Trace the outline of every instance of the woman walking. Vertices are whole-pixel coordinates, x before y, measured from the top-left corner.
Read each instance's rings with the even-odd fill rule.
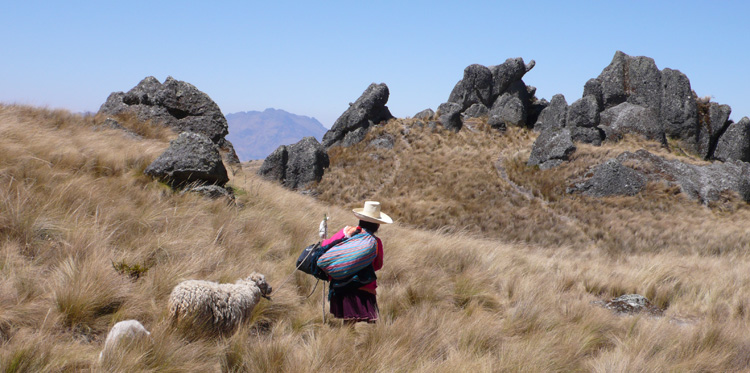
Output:
[[[378,309],[376,297],[377,282],[374,280],[357,287],[347,287],[337,288],[333,287],[330,296],[330,311],[336,318],[343,319],[345,324],[353,324],[360,321],[371,323],[377,322],[378,316]],[[336,240],[355,235],[361,231],[369,233],[377,240],[377,254],[372,264],[372,270],[377,271],[381,269],[383,264],[383,243],[375,234],[381,224],[389,224],[393,222],[389,216],[381,211],[380,203],[376,201],[366,201],[363,208],[357,208],[352,210],[354,214],[359,220],[358,227],[347,226],[328,239],[323,241],[320,245],[324,246]]]

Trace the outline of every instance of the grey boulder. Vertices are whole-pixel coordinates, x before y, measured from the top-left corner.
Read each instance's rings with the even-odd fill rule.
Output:
[[[302,189],[308,186],[312,183],[320,181],[323,177],[324,171],[329,165],[329,158],[324,147],[313,137],[306,137],[295,144],[288,146],[281,146],[265,159],[258,173],[260,175],[267,179],[280,182],[286,187],[293,190]]]
[[[506,92],[495,101],[489,113],[489,117],[488,124],[494,128],[504,128],[508,125],[519,126],[525,126],[527,114],[526,107],[521,99],[516,95]]]
[[[218,146],[203,134],[188,132],[182,132],[175,140],[171,141],[168,149],[155,160],[145,169],[144,173],[161,180],[175,187],[181,187],[192,183],[201,184],[213,184],[222,186],[229,180],[226,169],[222,161]]]
[[[611,159],[606,162],[593,168],[592,172],[593,176],[589,179],[583,182],[577,184],[573,187],[568,189],[568,193],[580,193],[584,195],[595,197],[602,197],[620,195],[626,195],[631,196],[639,193],[646,184],[647,180],[646,176],[640,172],[628,167],[624,166],[616,159]]]
[[[534,130],[541,132],[549,128],[560,128],[565,127],[568,105],[564,95],[560,94],[556,94],[552,98],[548,106],[542,110],[536,122],[533,126]]]
[[[523,59],[519,57],[515,58],[509,58],[502,64],[489,67],[492,75],[492,89],[491,102],[487,104],[490,106],[501,95],[507,90],[510,84],[523,78],[523,76],[535,66],[535,60],[530,61],[528,65],[525,65]]]
[[[750,119],[744,116],[739,122],[730,124],[724,134],[719,138],[714,155],[714,158],[722,161],[737,160],[745,162],[750,162]]]
[[[707,113],[705,111],[700,117],[696,145],[697,152],[706,160],[713,158],[715,149],[718,143],[720,136],[726,131],[730,124],[729,117],[731,113],[731,107],[727,105],[723,105],[713,102],[709,102]]]
[[[489,109],[484,105],[480,103],[476,103],[472,105],[466,110],[462,113],[465,118],[475,118],[486,117],[489,113]]]
[[[105,115],[131,114],[141,121],[150,121],[168,126],[179,132],[187,131],[202,134],[210,138],[212,142],[217,142],[228,134],[228,124],[218,105],[206,94],[200,91],[191,84],[168,77],[163,84],[152,76],[144,79],[129,92],[113,92],[100,108],[99,113]]]
[[[459,104],[451,102],[442,103],[438,108],[437,114],[439,122],[447,129],[457,132],[462,128],[463,124],[461,116],[461,112],[462,108]]]
[[[661,71],[662,79],[662,93],[660,111],[660,117],[663,129],[668,137],[695,142],[698,129],[698,112],[696,99],[691,88],[690,82],[686,75],[679,71],[666,68]]]
[[[569,160],[570,155],[574,153],[576,148],[571,138],[570,130],[566,128],[562,129],[558,128],[548,128],[540,134],[533,144],[531,154],[526,164],[530,166],[538,165],[541,169],[545,169],[558,166],[563,162]]]
[[[413,116],[417,119],[426,120],[431,119],[435,117],[435,113],[432,109],[428,108],[428,109],[423,110]]]
[[[600,118],[600,126],[606,134],[607,141],[616,141],[620,139],[626,134],[636,134],[648,140],[657,141],[666,145],[666,138],[657,114],[653,110],[626,102],[610,108],[601,113]]]
[[[582,98],[576,101],[568,107],[566,119],[566,127],[581,127],[592,128],[597,126],[600,120],[600,116],[595,96],[590,95]]]
[[[322,144],[326,149],[336,145],[349,146],[362,140],[371,126],[384,122],[393,118],[386,104],[389,97],[389,89],[384,83],[378,84],[372,83],[363,93],[335,122],[329,131],[324,134]],[[348,134],[358,131],[356,134],[350,135]],[[349,138],[344,142],[345,138],[349,135]]]
[[[465,68],[463,78],[456,84],[449,97],[448,102],[452,102],[460,105],[462,111],[468,108],[473,104],[480,103],[486,106],[491,105],[491,101],[493,78],[490,69],[485,66],[477,64],[473,64]]]
[[[647,107],[659,112],[661,99],[661,73],[652,58],[642,56],[632,57],[618,50],[610,64],[602,72],[597,79],[601,82],[602,100],[605,109],[627,101],[637,105]]]
[[[704,204],[719,200],[723,192],[728,191],[736,192],[744,201],[750,201],[750,164],[741,161],[731,160],[725,163],[718,162],[705,165],[696,165],[682,162],[678,160],[669,160],[642,149],[635,152],[624,152],[614,159],[621,166],[637,170],[650,181],[660,182],[679,187],[681,192],[690,198],[695,199]],[[576,192],[573,188],[570,192]]]

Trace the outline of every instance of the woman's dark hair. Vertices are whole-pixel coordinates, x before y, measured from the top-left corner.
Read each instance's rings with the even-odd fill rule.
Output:
[[[379,224],[366,221],[360,220],[358,225],[363,229],[371,233],[376,233],[379,227],[381,225]]]

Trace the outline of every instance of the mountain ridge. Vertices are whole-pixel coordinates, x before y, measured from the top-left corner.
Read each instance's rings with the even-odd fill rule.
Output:
[[[295,143],[304,137],[312,136],[320,141],[327,130],[316,118],[288,112],[282,109],[268,108],[262,111],[242,111],[225,115],[230,127],[228,138],[233,144],[239,156],[242,161],[258,159],[263,159],[275,150],[278,146]]]

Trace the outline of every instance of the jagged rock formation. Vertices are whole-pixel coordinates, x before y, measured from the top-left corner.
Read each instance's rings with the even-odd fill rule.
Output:
[[[331,128],[323,137],[322,144],[327,149],[333,146],[351,146],[363,140],[370,127],[393,118],[386,104],[389,97],[389,90],[385,83],[378,84],[372,83],[363,93],[335,122]]]
[[[723,135],[719,139],[714,155],[715,158],[722,161],[735,160],[739,160],[745,162],[750,162],[750,118],[744,117],[737,123],[731,123]]]
[[[555,94],[552,98],[548,105],[542,110],[538,116],[538,118],[533,125],[534,130],[542,132],[548,128],[561,128],[565,127],[568,107],[568,104],[563,94]]]
[[[297,143],[289,146],[283,145],[266,158],[258,172],[258,174],[269,180],[281,182],[284,186],[290,189],[302,189],[311,183],[321,181],[325,168],[329,167],[329,159],[325,149],[314,137],[305,137]]]
[[[617,50],[612,61],[597,78],[589,80],[584,87],[583,97],[568,108],[567,126],[590,128],[597,127],[603,131],[597,136],[590,130],[586,130],[584,136],[574,132],[574,140],[589,143],[600,144],[602,140],[616,141],[626,133],[632,133],[666,144],[667,139],[679,140],[690,150],[698,154],[705,159],[713,159],[716,148],[720,138],[732,122],[728,119],[732,109],[728,106],[699,100],[691,88],[688,78],[678,70],[669,69],[659,70],[652,58],[641,56],[633,57]],[[603,123],[597,123],[593,112],[595,106]],[[571,110],[576,111],[572,116],[579,119],[571,124]]]
[[[557,166],[563,162],[568,160],[570,155],[575,152],[576,148],[571,138],[571,133],[569,129],[565,128],[560,128],[550,127],[543,131],[536,140],[533,145],[530,157],[527,163],[530,166],[538,165],[542,169],[546,169]]]
[[[544,131],[549,128],[569,128],[573,141],[599,145],[604,141],[618,141],[626,134],[634,134],[665,145],[669,142],[678,141],[678,146],[698,155],[704,159],[735,160],[750,161],[750,119],[741,125],[728,120],[732,108],[704,99],[699,99],[692,90],[688,78],[680,71],[667,68],[659,70],[652,58],[642,56],[632,57],[618,50],[610,63],[597,78],[585,82],[583,96],[568,106],[563,95],[555,95],[550,103],[539,114],[533,126],[536,131]],[[513,121],[512,115],[506,114],[504,119],[507,123]],[[490,116],[497,112],[493,106]]]
[[[679,186],[682,193],[705,204],[718,200],[723,192],[730,191],[736,192],[743,200],[750,201],[750,163],[734,160],[723,163],[713,163],[706,165],[694,165],[675,160],[668,160],[642,149],[635,152],[625,152],[601,165],[594,168],[593,177],[580,183],[568,189],[569,193],[583,193],[596,196],[614,195],[618,194],[631,195],[637,193],[638,187],[643,180]]]
[[[99,114],[114,116],[121,114],[133,114],[138,120],[149,121],[168,126],[179,132],[191,132],[203,134],[216,144],[227,154],[225,159],[228,163],[239,166],[239,160],[231,144],[225,137],[228,133],[228,124],[218,105],[206,94],[187,82],[176,80],[170,76],[162,84],[154,76],[149,76],[140,82],[128,92],[113,92],[99,110]]]
[[[183,187],[189,184],[213,184],[222,186],[229,180],[226,169],[222,161],[218,146],[205,135],[192,132],[183,132],[174,140],[170,142],[169,148],[146,168],[144,173],[161,180],[175,187]]]
[[[428,109],[423,110],[416,114],[414,116],[415,119],[427,120],[435,117],[435,113],[432,109],[428,108]]]
[[[569,193],[575,192],[579,192],[585,195],[596,197],[601,197],[617,195],[634,195],[640,192],[646,184],[647,180],[646,176],[640,172],[632,169],[623,165],[615,158],[593,168],[593,175],[590,179],[576,185],[568,190]]]
[[[637,134],[648,140],[657,141],[665,145],[667,141],[663,129],[659,126],[652,125],[660,120],[653,111],[641,106],[625,102],[607,109],[602,112],[599,126],[605,133],[606,138],[610,141],[616,141],[622,138],[626,133]]]
[[[536,65],[533,60],[526,66],[522,58],[510,58],[500,65],[487,67],[479,64],[474,64],[465,68],[463,77],[455,86],[451,93],[447,102],[440,105],[438,112],[439,120],[445,128],[458,131],[463,127],[461,113],[467,118],[489,115],[488,121],[492,127],[502,130],[508,125],[518,125],[525,126],[529,118],[530,113],[538,114],[542,108],[533,106],[535,88],[527,87],[521,78]],[[483,109],[490,109],[487,114]]]

